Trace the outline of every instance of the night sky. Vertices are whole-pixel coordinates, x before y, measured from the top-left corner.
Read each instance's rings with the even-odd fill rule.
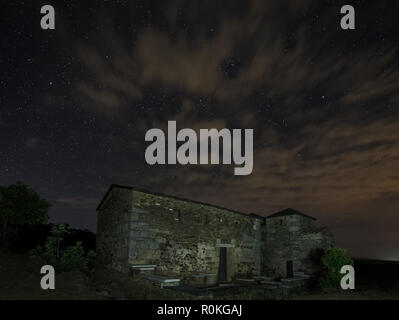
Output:
[[[127,185],[214,204],[245,212],[266,215],[291,207],[313,216],[333,230],[338,245],[347,249],[351,256],[399,260],[399,3],[395,1],[193,1],[0,1],[0,186],[23,181],[52,203],[51,221],[69,223],[71,227],[96,229],[96,207],[111,183]],[[145,132],[152,128],[166,129],[168,120],[176,120],[178,128],[243,128],[254,128],[254,169],[250,176],[234,176],[233,165],[148,165],[143,155],[149,143],[144,141]],[[356,11],[356,31],[340,29],[340,9],[343,4],[352,4]],[[40,7],[46,4],[55,6],[56,30],[40,29]]]

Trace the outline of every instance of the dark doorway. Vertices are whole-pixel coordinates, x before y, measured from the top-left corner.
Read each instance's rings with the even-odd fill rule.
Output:
[[[219,269],[218,276],[218,281],[221,282],[226,282],[227,280],[227,248],[225,247],[220,247]]]
[[[287,276],[288,278],[292,278],[294,276],[293,271],[293,261],[288,261],[286,262]]]

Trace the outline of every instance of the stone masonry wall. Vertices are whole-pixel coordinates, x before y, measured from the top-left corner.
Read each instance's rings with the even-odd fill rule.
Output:
[[[324,250],[333,244],[333,238],[331,233],[325,228],[321,228],[314,220],[298,215],[290,215],[279,217],[271,217],[266,219],[266,230],[264,233],[264,245],[262,248],[262,273],[282,277],[286,277],[286,265],[287,261],[292,261],[294,272],[301,271],[310,274],[315,273],[315,261],[320,250]]]
[[[157,273],[178,277],[188,283],[192,276],[199,273],[218,274],[219,267],[220,247],[227,247],[227,281],[239,277],[249,277],[255,275],[270,275],[278,277],[286,277],[286,261],[292,261],[294,271],[302,271],[309,274],[317,271],[314,258],[319,258],[317,254],[333,245],[334,239],[330,231],[326,228],[321,227],[312,219],[297,214],[278,217],[263,218],[255,215],[248,215],[209,205],[162,195],[158,195],[121,187],[113,187],[100,205],[98,216],[97,245],[97,261],[101,264],[126,273],[132,264],[155,264]]]
[[[97,233],[96,243],[97,251],[97,261],[103,265],[107,266],[119,271],[127,272],[128,268],[127,264],[129,251],[129,227],[132,202],[132,194],[129,189],[113,188],[103,204],[102,204],[98,214]]]
[[[300,271],[304,271],[305,273],[312,274],[320,271],[320,259],[326,250],[334,245],[334,240],[333,236],[330,231],[326,228],[322,228],[321,230],[317,231],[304,233],[298,236],[295,248],[295,254],[299,263]]]
[[[257,218],[204,204],[181,200],[170,197],[154,195],[132,190],[133,196],[133,207],[130,217],[130,241],[129,264],[157,264],[157,272],[169,275],[177,275],[183,279],[189,279],[192,274],[205,273],[218,273],[220,246],[227,246],[227,275],[228,279],[241,275],[253,275],[260,274],[261,226],[263,220]]]

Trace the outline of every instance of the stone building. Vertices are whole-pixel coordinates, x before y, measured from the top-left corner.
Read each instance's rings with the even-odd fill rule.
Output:
[[[125,272],[136,266],[154,266],[157,274],[179,277],[184,282],[191,282],[196,275],[205,274],[214,275],[218,281],[229,281],[238,277],[247,277],[263,275],[282,277],[292,276],[294,272],[312,273],[315,266],[311,256],[333,244],[333,237],[327,228],[319,226],[313,218],[292,209],[287,209],[267,217],[254,214],[248,214],[208,204],[155,193],[124,186],[112,185],[98,207],[97,254],[98,262],[113,269]]]

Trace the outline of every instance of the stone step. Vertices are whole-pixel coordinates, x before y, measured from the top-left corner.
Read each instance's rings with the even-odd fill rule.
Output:
[[[302,277],[293,277],[291,278],[283,278],[279,281],[289,283],[295,282],[299,282],[302,281],[302,283],[305,279]]]
[[[195,278],[201,278],[212,277],[216,276],[216,274],[208,273],[200,273],[198,274],[193,274],[192,277]]]
[[[205,279],[205,283],[208,285],[212,285],[216,284],[217,280],[217,275],[215,274],[207,274]]]
[[[206,276],[206,274],[193,274],[192,277],[195,278],[205,278]]]
[[[209,273],[201,273],[197,274],[193,274],[191,277],[191,281],[194,283],[199,284],[205,284],[212,285],[216,284],[217,280],[217,274]]]
[[[236,281],[239,282],[251,283],[255,283],[256,281],[255,279],[251,278],[237,278]]]
[[[157,265],[131,265],[131,269],[133,270],[142,271],[151,271],[155,270],[156,266]]]
[[[281,282],[275,281],[264,280],[260,282],[262,284],[274,286],[280,286],[281,284]]]
[[[173,278],[165,276],[157,275],[155,275],[151,274],[153,275],[148,275],[144,276],[144,278],[152,282],[156,285],[163,287],[168,286],[176,286],[180,285],[180,279],[178,278]]]
[[[253,278],[258,281],[263,281],[261,280],[267,281],[271,281],[275,278],[274,277],[266,276],[254,276]]]
[[[218,287],[233,287],[236,285],[233,283],[218,283],[218,285],[217,283]]]
[[[300,277],[307,278],[305,279],[311,278],[311,276],[307,274],[306,274],[303,272],[294,272],[294,277]]]

